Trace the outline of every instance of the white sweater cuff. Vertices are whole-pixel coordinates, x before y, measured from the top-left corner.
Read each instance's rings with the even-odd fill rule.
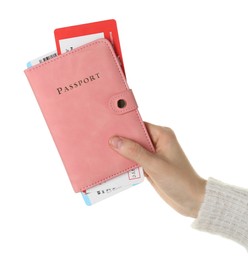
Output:
[[[233,240],[246,247],[248,251],[248,190],[233,186],[225,184],[210,177],[207,183],[205,197],[200,209],[198,216],[194,222],[193,221],[192,227],[202,231],[206,231],[211,233],[220,235]]]

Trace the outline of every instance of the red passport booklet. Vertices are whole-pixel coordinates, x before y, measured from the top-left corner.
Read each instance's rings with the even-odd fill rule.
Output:
[[[132,91],[128,86],[113,49],[109,41],[105,39],[99,39],[68,52],[48,61],[24,70],[38,103],[62,160],[72,185],[75,192],[80,192],[138,167],[136,163],[124,158],[110,148],[108,142],[110,137],[116,135],[123,136],[134,140],[152,152],[153,146],[139,113],[137,104]]]

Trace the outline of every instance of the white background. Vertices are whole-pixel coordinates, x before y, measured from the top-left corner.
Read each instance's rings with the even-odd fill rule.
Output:
[[[1,42],[0,133],[0,259],[6,260],[23,259],[200,259],[247,259],[247,253],[243,247],[229,240],[195,230],[191,228],[192,219],[181,216],[163,202],[147,181],[98,204],[88,208],[80,195],[73,192],[65,171],[30,87],[23,72],[27,61],[55,49],[53,30],[57,28],[114,18],[117,22],[128,82],[136,97],[143,120],[173,128],[184,150],[197,172],[205,178],[211,176],[231,184],[248,187],[248,131],[247,114],[248,108],[247,95],[248,77],[248,1],[211,0],[205,1],[164,1],[118,1],[114,0],[62,1],[3,1],[0,11]]]

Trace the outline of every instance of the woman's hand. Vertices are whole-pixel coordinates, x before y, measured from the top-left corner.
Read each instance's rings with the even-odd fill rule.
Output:
[[[111,138],[109,141],[110,146],[121,155],[131,160],[136,162],[143,167],[148,179],[155,189],[166,202],[178,212],[186,216],[194,217],[196,218],[205,194],[206,181],[197,175],[180,146],[174,133],[170,128],[158,126],[149,123],[145,123],[150,136],[155,148],[155,153],[151,153],[134,141],[121,137],[116,136]]]

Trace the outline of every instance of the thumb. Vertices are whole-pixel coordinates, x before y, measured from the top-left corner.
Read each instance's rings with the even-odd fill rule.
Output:
[[[153,154],[147,150],[137,143],[129,139],[128,139],[121,137],[115,136],[111,138],[110,137],[109,143],[112,148],[120,154],[125,157],[133,161],[134,161],[140,165],[144,168],[150,164],[152,159],[153,159]]]

